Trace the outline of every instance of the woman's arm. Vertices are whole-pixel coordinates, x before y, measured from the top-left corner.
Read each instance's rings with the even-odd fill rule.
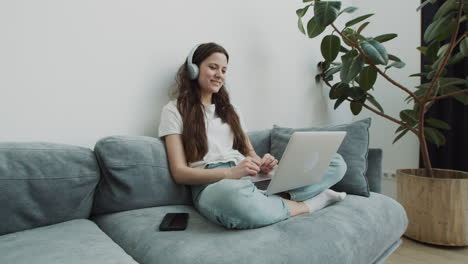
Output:
[[[249,151],[246,155],[259,162],[260,170],[264,172],[264,173],[268,173],[277,168],[278,160],[270,154],[266,153],[263,158],[257,155],[250,141],[248,136],[245,133],[247,148],[248,146]]]
[[[244,133],[246,140],[246,144],[249,150],[246,156],[257,160],[260,161],[262,160],[262,158],[258,156],[253,147],[250,141],[248,136]]]
[[[166,145],[171,173],[176,183],[181,184],[207,184],[216,182],[223,179],[238,179],[247,175],[256,175],[260,168],[251,158],[246,158],[236,166],[231,168],[211,169],[191,168],[188,166],[183,146],[182,136],[179,134],[172,134],[165,137]]]

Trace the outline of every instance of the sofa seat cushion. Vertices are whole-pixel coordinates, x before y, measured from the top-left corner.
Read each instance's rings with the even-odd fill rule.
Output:
[[[103,264],[110,263],[114,264],[119,263],[137,263],[91,221],[82,219],[80,220],[74,220],[48,226],[23,231],[0,236],[0,263],[31,264],[29,263],[42,264],[73,264],[98,263]]]
[[[229,230],[208,221],[191,206],[178,205],[141,209],[98,216],[93,219],[99,227],[137,261],[142,264],[159,263],[214,263],[341,263],[372,263],[377,259],[401,237],[407,227],[407,217],[400,204],[388,197],[372,192],[369,198],[360,196],[350,195],[343,201],[311,214],[296,216],[273,225],[251,230]],[[159,232],[158,227],[164,215],[169,212],[190,212],[187,230],[182,231],[171,231]]]

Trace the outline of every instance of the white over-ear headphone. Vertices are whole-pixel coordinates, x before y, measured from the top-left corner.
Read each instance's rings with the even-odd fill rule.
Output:
[[[197,65],[192,62],[192,59],[194,54],[197,49],[201,44],[198,44],[191,50],[187,58],[187,71],[188,69],[190,79],[193,80],[197,79],[199,74],[199,69]]]

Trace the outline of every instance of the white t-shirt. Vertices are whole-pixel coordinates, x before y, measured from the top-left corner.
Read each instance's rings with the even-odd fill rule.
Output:
[[[188,165],[193,168],[204,168],[206,165],[215,163],[233,161],[236,165],[246,157],[237,150],[233,149],[234,134],[232,132],[230,127],[227,123],[223,123],[220,117],[215,114],[215,104],[209,104],[207,105],[203,105],[205,110],[205,126],[207,135],[208,147],[208,151],[202,160],[191,163]],[[177,100],[171,101],[162,108],[161,119],[159,126],[159,137],[162,138],[164,136],[172,134],[182,134],[183,128],[183,123],[182,118],[177,108]],[[243,118],[238,108],[233,105],[236,112],[239,117],[242,129],[246,134],[247,130]]]

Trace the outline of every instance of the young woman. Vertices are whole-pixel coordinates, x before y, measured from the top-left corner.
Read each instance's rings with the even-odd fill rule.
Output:
[[[177,86],[177,98],[163,107],[159,129],[159,136],[165,140],[171,172],[175,183],[191,185],[193,204],[200,213],[215,223],[230,228],[242,229],[259,227],[275,223],[297,215],[314,212],[334,202],[344,199],[346,193],[338,193],[328,189],[342,178],[346,170],[346,164],[338,153],[332,159],[326,174],[321,183],[303,187],[276,195],[267,196],[250,181],[242,178],[249,175],[254,176],[261,171],[267,174],[277,167],[278,160],[269,153],[260,158],[254,150],[248,138],[242,117],[238,109],[231,104],[227,91],[224,85],[229,57],[225,49],[216,43],[207,43],[196,46],[190,53],[186,61],[180,68],[176,76]]]

